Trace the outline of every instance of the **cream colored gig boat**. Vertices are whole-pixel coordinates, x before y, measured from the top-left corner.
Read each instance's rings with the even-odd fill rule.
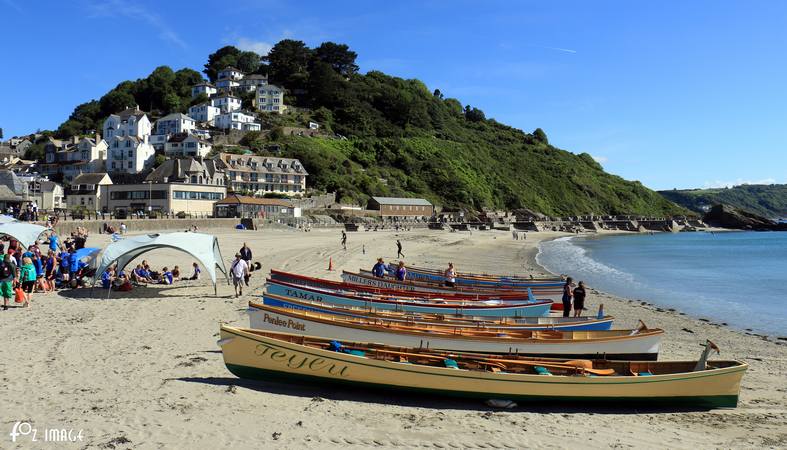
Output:
[[[568,358],[591,358],[657,360],[663,329],[648,329],[643,323],[640,328],[632,330],[584,331],[519,330],[486,328],[467,326],[436,325],[416,321],[405,323],[371,317],[353,317],[306,311],[251,302],[248,309],[251,328],[270,331],[296,333],[327,338],[368,342],[379,342],[391,345],[464,352],[509,353],[537,356]]]
[[[648,404],[684,405],[697,408],[736,407],[742,378],[748,366],[741,361],[707,361],[711,343],[707,347],[699,361],[651,362],[634,361],[544,360],[509,355],[493,356],[486,354],[454,354],[386,346],[381,344],[345,343],[305,336],[222,326],[219,342],[227,368],[238,377],[270,381],[342,384],[356,388],[362,387],[379,388],[485,399],[551,402],[559,401],[641,405]]]

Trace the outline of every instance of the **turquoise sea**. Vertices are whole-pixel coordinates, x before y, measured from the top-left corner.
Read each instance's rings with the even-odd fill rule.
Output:
[[[720,323],[725,322],[738,329],[747,329],[779,336],[787,336],[787,232],[726,232],[720,233],[690,232],[624,235],[599,237],[568,237],[542,243],[536,260],[551,272],[567,274],[597,289],[627,298],[644,300],[659,306],[676,309],[696,317],[707,318]]]

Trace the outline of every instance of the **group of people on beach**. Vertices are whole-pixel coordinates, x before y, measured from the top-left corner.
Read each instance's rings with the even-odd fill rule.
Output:
[[[110,266],[102,273],[101,277],[102,287],[105,289],[113,289],[119,291],[128,291],[132,290],[134,284],[138,285],[155,284],[171,285],[178,281],[193,280],[199,280],[201,276],[201,269],[197,262],[192,262],[193,270],[191,276],[182,276],[179,266],[175,265],[171,270],[165,266],[159,271],[153,270],[147,260],[143,260],[142,262],[126,273],[126,270],[118,270],[115,265]]]
[[[456,279],[457,273],[452,262],[449,262],[447,267],[443,274],[443,285],[447,287],[456,287]],[[380,256],[372,269],[373,276],[379,278],[384,278],[388,271],[384,259]],[[393,270],[395,278],[399,281],[407,281],[407,270],[404,261],[400,260],[395,270]]]
[[[573,306],[574,313],[573,317],[580,317],[584,309],[585,311],[584,303],[586,296],[586,289],[583,281],[579,281],[578,285],[575,286],[571,277],[567,277],[564,285],[562,295],[563,317],[569,317]]]
[[[65,240],[61,242],[60,236],[53,230],[41,245],[34,243],[26,248],[18,241],[12,238],[4,238],[0,243],[0,294],[3,298],[3,310],[7,310],[12,299],[24,307],[29,307],[34,292],[49,293],[58,288],[77,287],[83,276],[92,276],[87,265],[80,259],[76,252],[84,247],[88,234],[86,229],[79,227]]]

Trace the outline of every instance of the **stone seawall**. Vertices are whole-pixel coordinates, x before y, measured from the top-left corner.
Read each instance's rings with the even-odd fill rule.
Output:
[[[114,220],[77,220],[61,221],[53,228],[61,235],[68,235],[79,227],[83,227],[87,229],[89,233],[100,233],[104,223],[118,230],[121,222],[126,224],[128,233],[135,233],[147,231],[186,231],[191,225],[196,225],[199,231],[213,229],[233,229],[236,225],[240,223],[240,219],[213,218],[215,219],[140,219]],[[258,229],[264,228],[265,225],[259,220],[253,219]]]

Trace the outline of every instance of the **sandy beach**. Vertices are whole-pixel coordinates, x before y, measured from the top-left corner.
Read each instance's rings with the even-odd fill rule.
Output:
[[[785,448],[787,439],[787,342],[751,335],[633,299],[621,299],[592,290],[586,303],[593,312],[603,302],[607,313],[616,317],[615,327],[635,327],[638,321],[667,330],[660,359],[696,359],[706,338],[713,340],[721,349],[721,358],[745,360],[751,366],[744,378],[739,406],[735,409],[706,411],[676,411],[530,405],[503,411],[488,408],[481,402],[409,395],[256,382],[238,379],[226,370],[217,343],[219,322],[248,327],[245,311],[248,300],[261,293],[265,275],[270,267],[338,280],[341,269],[370,268],[378,255],[392,261],[396,255],[395,239],[401,239],[408,264],[443,267],[450,260],[461,271],[532,274],[543,273],[534,261],[539,241],[556,237],[559,233],[528,233],[527,239],[515,241],[508,232],[490,231],[469,233],[430,231],[348,233],[348,251],[341,250],[339,229],[304,232],[289,230],[208,230],[219,238],[223,256],[228,262],[245,240],[264,269],[252,276],[252,289],[237,299],[226,282],[219,284],[217,298],[208,279],[158,287],[144,287],[106,299],[106,291],[84,289],[34,296],[31,308],[0,312],[0,448],[203,448],[365,448],[370,447],[439,448],[625,448]],[[27,421],[36,429],[53,428],[82,429],[84,441],[70,444],[31,443],[28,435],[11,442],[9,434],[17,421]],[[191,257],[172,251],[155,251],[144,256],[156,268],[178,264],[184,273],[190,273]],[[103,247],[110,241],[107,236],[91,235],[87,246]],[[327,271],[330,257],[336,270]]]

